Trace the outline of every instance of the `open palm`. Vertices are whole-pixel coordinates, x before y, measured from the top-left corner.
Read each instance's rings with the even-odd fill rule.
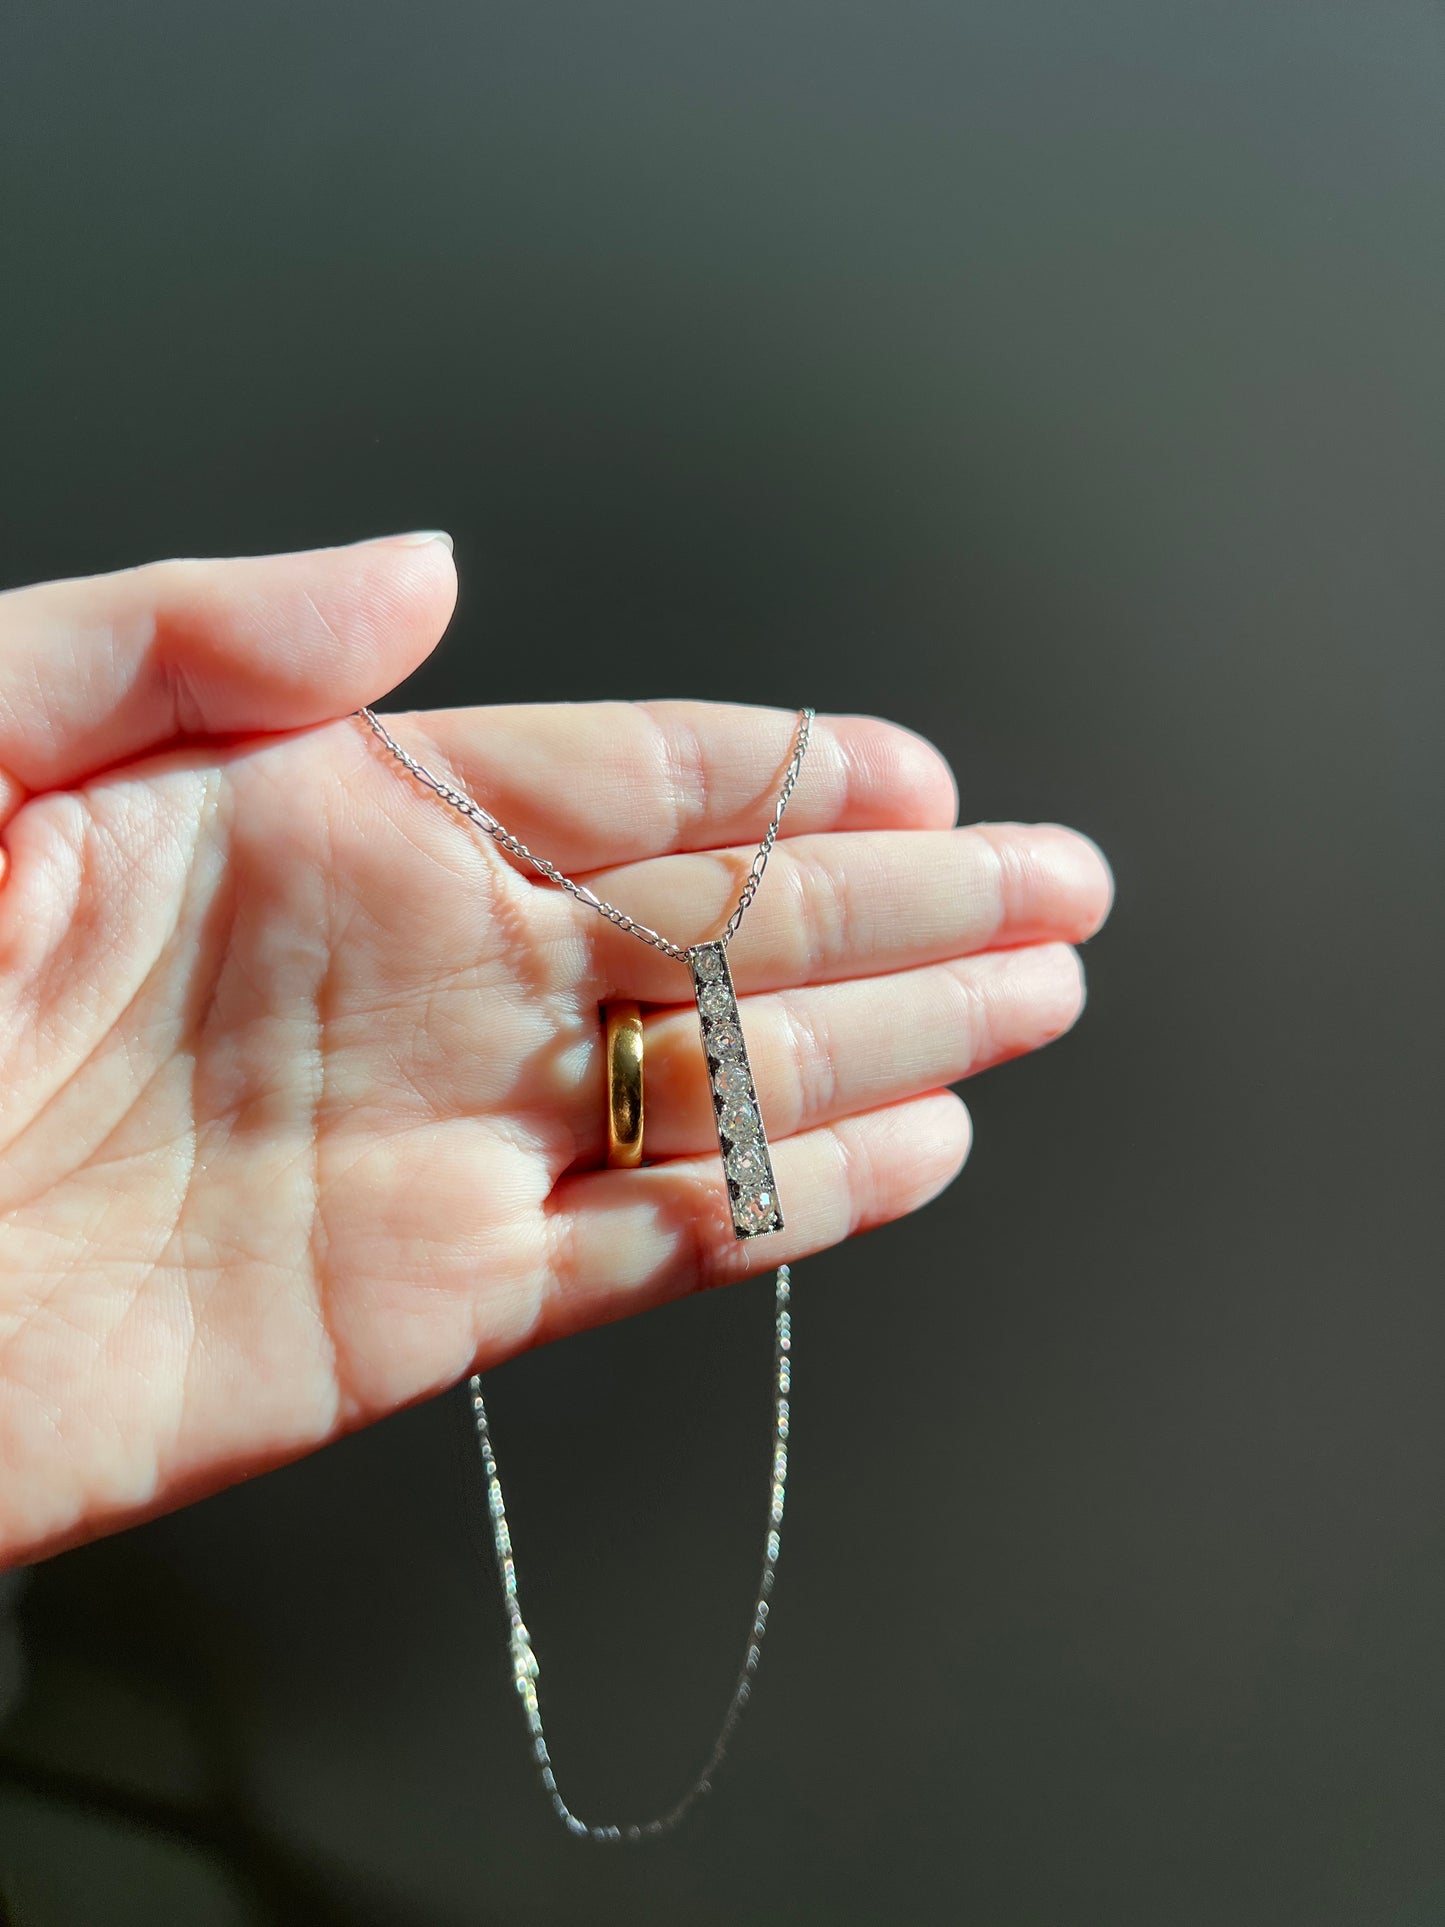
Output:
[[[822,716],[767,879],[730,954],[788,1229],[741,1245],[731,1230],[686,969],[523,872],[405,775],[349,713],[399,681],[437,642],[456,589],[448,544],[400,538],[301,556],[165,564],[0,596],[0,811],[8,867],[0,891],[0,1562],[22,1559],[156,1511],[307,1450],[535,1342],[815,1250],[923,1204],[955,1174],[967,1152],[967,1113],[945,1085],[1066,1029],[1083,1001],[1074,951],[1107,913],[1109,874],[1091,843],[1053,826],[954,828],[955,787],[939,755],[913,734],[873,719]],[[715,936],[736,897],[791,745],[792,710],[668,702],[480,709],[395,718],[397,736],[560,866],[682,944]],[[599,1003],[637,997],[647,1009],[647,1167],[606,1171]]]

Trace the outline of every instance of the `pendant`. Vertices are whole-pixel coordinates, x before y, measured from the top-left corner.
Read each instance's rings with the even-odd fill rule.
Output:
[[[724,945],[716,942],[694,946],[689,955],[719,1139],[736,1237],[747,1238],[780,1230],[784,1223],[776,1194],[769,1151],[758,1105]]]

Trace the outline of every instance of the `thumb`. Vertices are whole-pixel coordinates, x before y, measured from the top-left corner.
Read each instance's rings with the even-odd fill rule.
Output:
[[[449,536],[424,532],[345,547],[263,557],[164,561],[108,574],[36,585],[0,594],[0,812],[19,795],[61,786],[167,743],[209,734],[280,731],[335,719],[384,694],[427,657],[440,639],[455,605],[456,579]]]

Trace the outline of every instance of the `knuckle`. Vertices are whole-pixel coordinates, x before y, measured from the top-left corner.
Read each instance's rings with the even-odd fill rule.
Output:
[[[963,833],[962,847],[969,885],[982,898],[982,913],[980,920],[988,936],[998,935],[1008,923],[1012,906],[1017,897],[1019,867],[1016,856],[1008,842],[1001,843],[981,828],[975,827]]]
[[[850,951],[853,900],[843,866],[834,863],[820,848],[792,858],[799,927],[803,932],[810,974],[822,974]]]
[[[788,1087],[790,1129],[802,1129],[809,1121],[830,1114],[836,1100],[838,1084],[835,1058],[826,1021],[805,995],[783,994],[778,1001],[785,1042],[781,1055]]]
[[[950,1028],[959,1041],[958,1059],[964,1075],[988,1055],[996,1029],[987,989],[966,958],[950,966],[945,975],[952,986]]]
[[[683,845],[694,827],[707,821],[712,801],[712,772],[704,742],[682,704],[668,710],[665,716],[645,702],[634,706],[650,727],[662,793],[671,800],[674,842]]]

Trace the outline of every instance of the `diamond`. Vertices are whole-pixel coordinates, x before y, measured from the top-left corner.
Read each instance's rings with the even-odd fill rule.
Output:
[[[734,1208],[734,1217],[750,1231],[770,1228],[776,1216],[776,1208],[774,1196],[770,1190],[765,1189],[755,1194],[738,1200]]]
[[[698,993],[698,1005],[703,1016],[710,1019],[731,1018],[735,1002],[730,991],[725,983],[715,982],[706,984]]]
[[[695,977],[701,983],[709,983],[721,981],[724,977],[724,965],[721,953],[717,948],[708,948],[695,951],[692,960]]]
[[[752,1191],[765,1187],[768,1182],[767,1165],[758,1148],[747,1145],[739,1145],[729,1153],[726,1164],[727,1173],[743,1191]]]
[[[757,1137],[760,1127],[758,1113],[752,1104],[743,1098],[733,1098],[724,1103],[720,1116],[720,1128],[727,1137],[735,1141]]]
[[[744,1045],[741,1031],[735,1023],[724,1021],[711,1025],[706,1034],[706,1046],[710,1054],[719,1058],[740,1058],[744,1053]]]
[[[750,1080],[746,1065],[737,1061],[724,1061],[717,1066],[712,1077],[713,1088],[717,1095],[725,1099],[738,1097],[747,1098],[750,1092]]]

